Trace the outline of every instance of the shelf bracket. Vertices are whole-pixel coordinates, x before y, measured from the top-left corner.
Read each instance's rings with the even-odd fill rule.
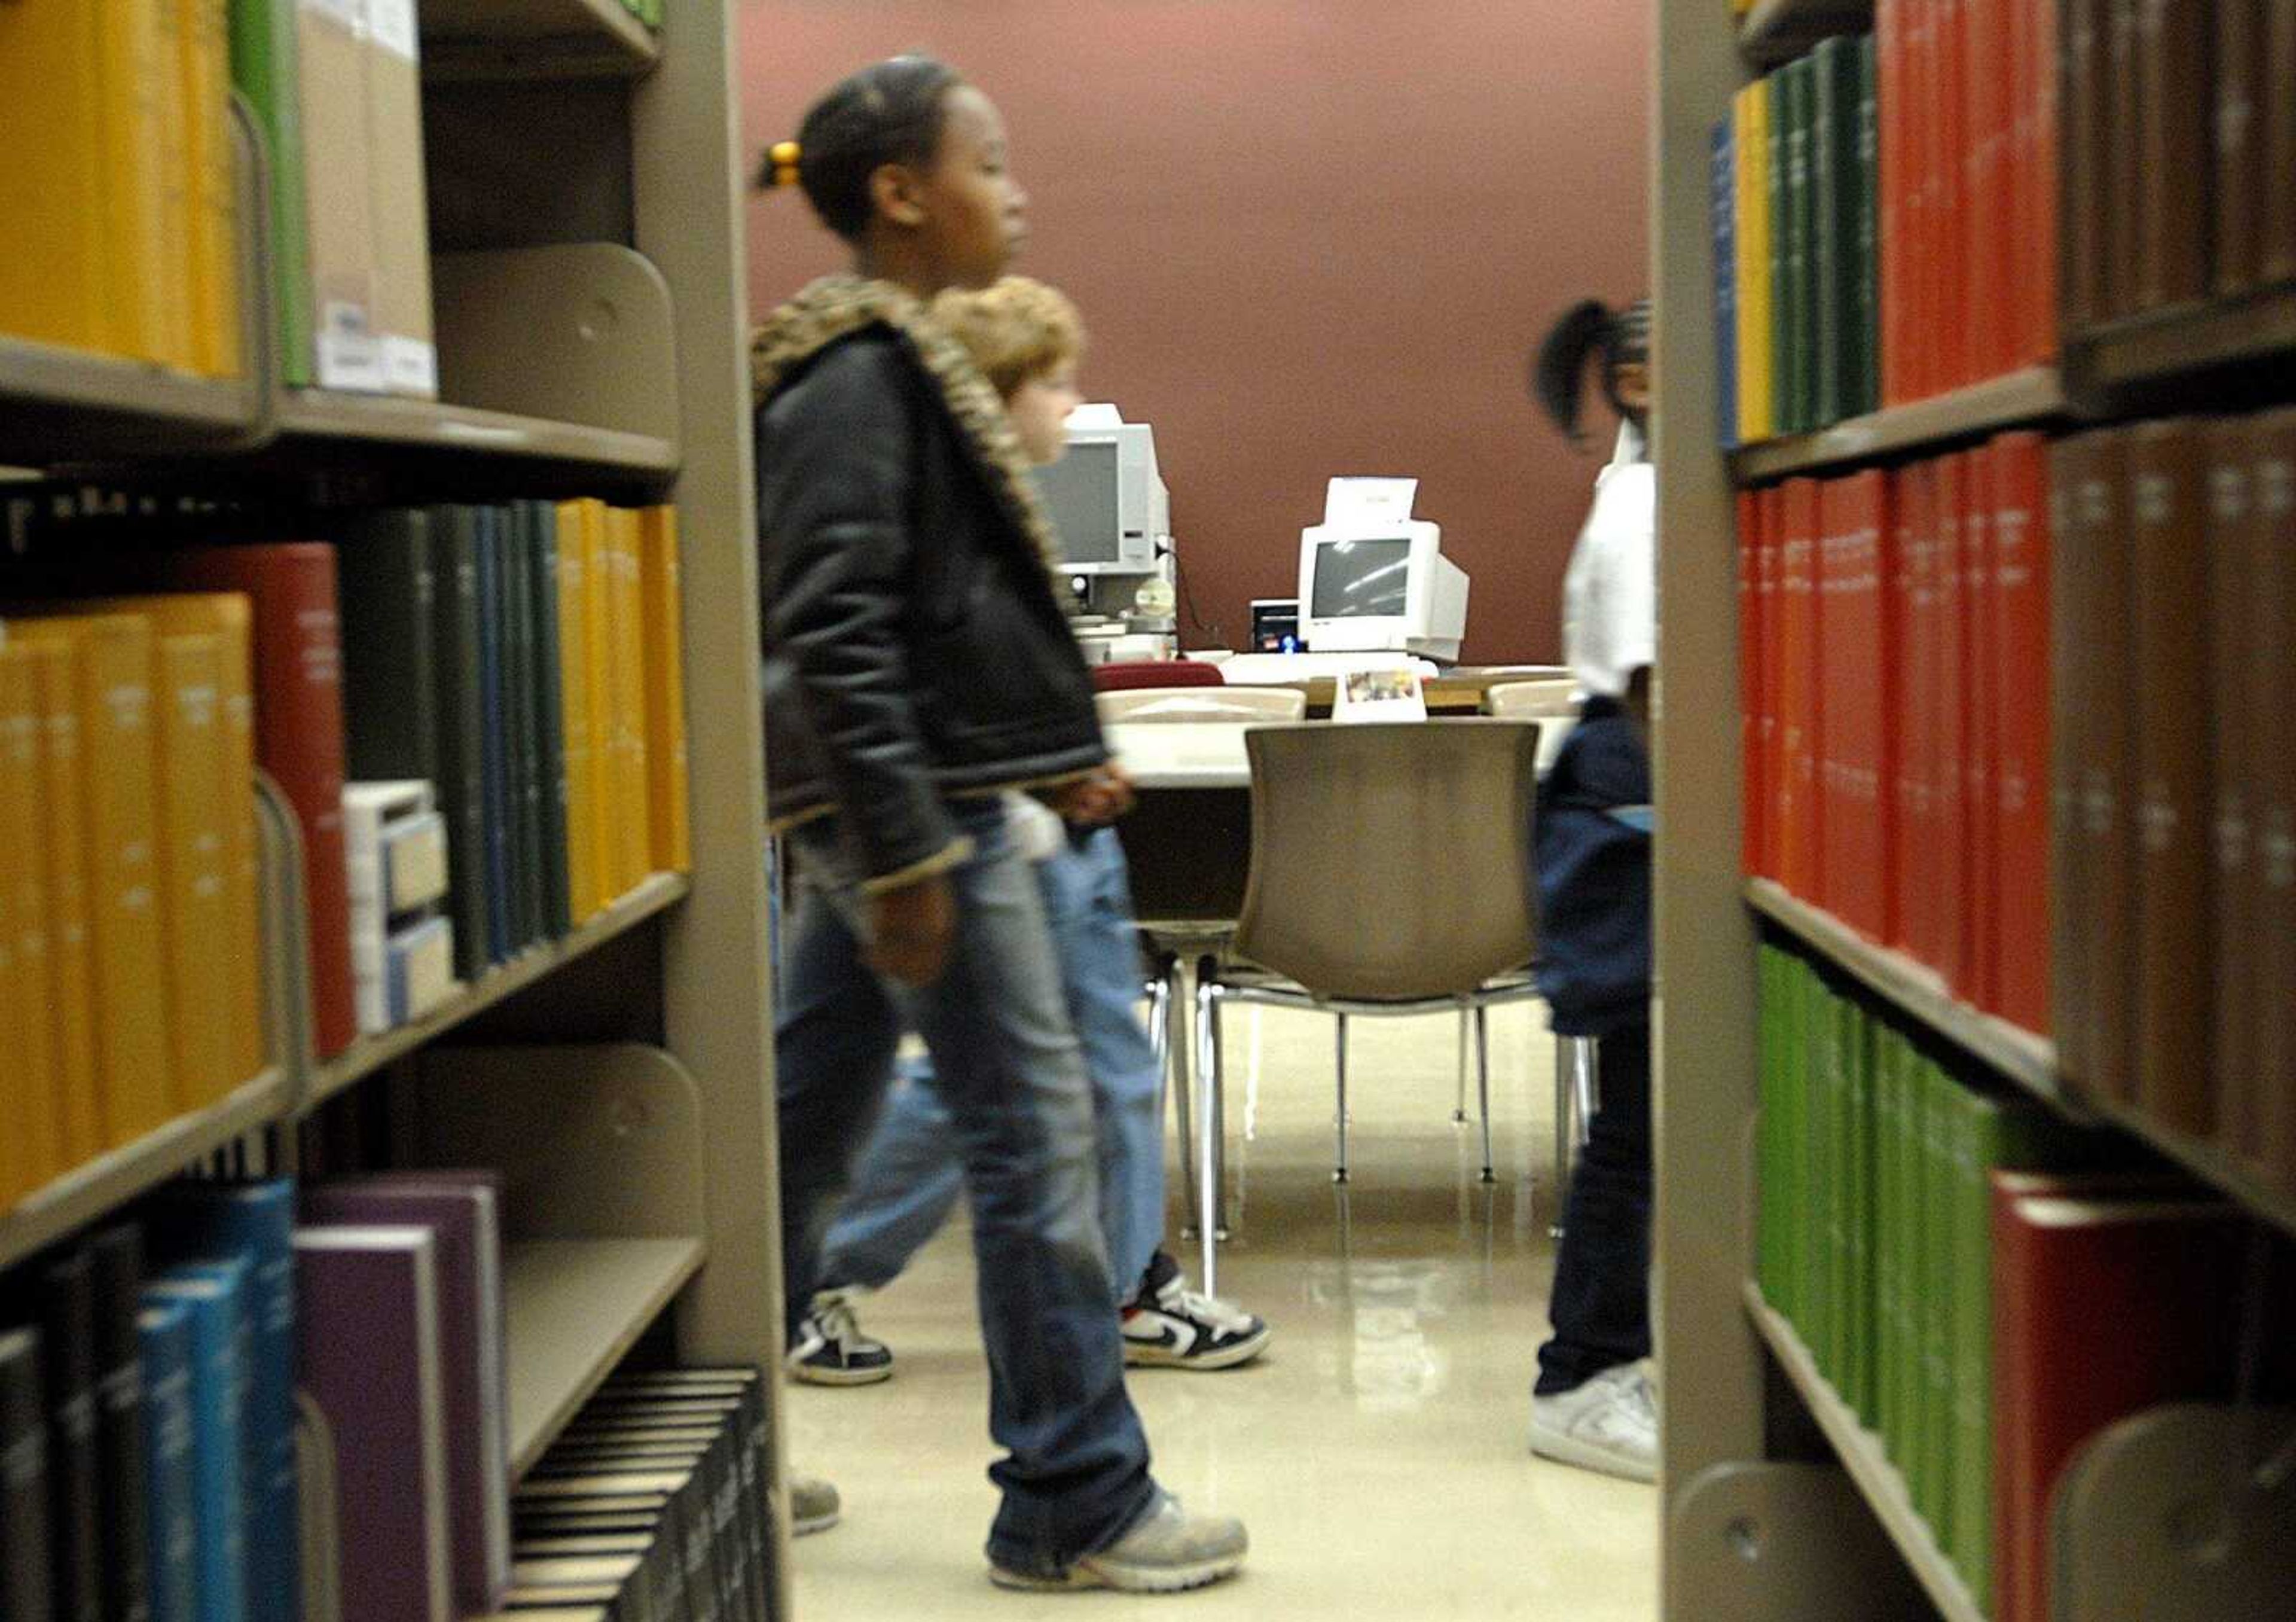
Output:
[[[1665,1616],[1671,1622],[1767,1622],[1781,1617],[1829,1617],[1839,1622],[1931,1622],[1934,1612],[1844,1472],[1830,1465],[1740,1461],[1713,1465],[1677,1494],[1667,1530],[1664,1564]]]

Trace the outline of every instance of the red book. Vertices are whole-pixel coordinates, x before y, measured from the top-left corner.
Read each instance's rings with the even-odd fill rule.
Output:
[[[2259,933],[2253,965],[2259,1151],[2281,1187],[2296,1187],[2296,1024],[2285,1013],[2296,994],[2296,751],[2284,746],[2251,753],[2258,836]],[[2255,425],[2252,493],[2260,528],[2259,539],[2283,565],[2267,572],[2259,580],[2248,674],[2248,704],[2252,716],[2286,717],[2296,704],[2296,662],[2286,652],[2296,640],[2296,572],[2284,564],[2296,551],[2296,409],[2282,409],[2258,417]]]
[[[1866,739],[1860,789],[1867,835],[1866,904],[1871,932],[1875,940],[1888,945],[1903,936],[1891,877],[1900,840],[1895,788],[1898,745],[1896,720],[1901,678],[1901,634],[1898,595],[1899,576],[1893,479],[1876,469],[1861,477],[1866,561],[1863,572],[1864,628],[1870,671],[1866,692]]]
[[[1817,776],[1821,696],[1816,680],[1817,611],[1816,551],[1819,531],[1819,486],[1815,480],[1796,479],[1785,484],[1783,559],[1784,667],[1782,713],[1784,720],[1784,882],[1793,893],[1816,903],[1821,878],[1819,856],[1822,818]]]
[[[1963,336],[1972,325],[1971,302],[1978,286],[1966,245],[1967,154],[1972,136],[1968,109],[1967,10],[1972,0],[1938,0],[1933,99],[1936,202],[1933,209],[1933,342],[1936,391],[1952,391],[1970,381],[1969,357]]]
[[[2021,259],[2017,270],[2018,285],[2023,292],[2017,363],[2029,365],[2046,362],[2057,355],[2061,237],[2059,15],[2057,0],[2021,0],[2025,24],[2020,41],[2020,126],[2016,161],[2019,177]]]
[[[1820,700],[1813,724],[1816,753],[1817,809],[1816,860],[1808,901],[1841,916],[1842,858],[1838,847],[1848,827],[1841,801],[1840,747],[1847,734],[1848,705],[1841,669],[1848,638],[1841,634],[1845,625],[1839,601],[1843,577],[1841,484],[1830,480],[1818,483],[1815,644],[1817,653],[1813,694]]]
[[[341,807],[346,762],[334,550],[325,544],[306,542],[204,547],[167,556],[168,579],[177,588],[244,592],[253,601],[258,760],[295,811],[301,829],[315,1047],[322,1058],[348,1048],[357,1033],[349,943],[348,878]]]
[[[2211,1005],[2210,1051],[2217,1091],[2215,1115],[2218,1140],[2244,1160],[2254,1161],[2259,1099],[2255,1015],[2259,926],[2255,800],[2256,753],[2272,712],[2254,710],[2249,672],[2259,645],[2259,609],[2280,565],[2253,498],[2252,421],[2229,417],[2209,425],[2209,663],[2210,724],[2209,846],[2212,855],[2211,974],[2197,992]]]
[[[1876,189],[1881,402],[1885,408],[1907,402],[1905,334],[1909,310],[1906,294],[1906,213],[1904,200],[1908,171],[1906,144],[1911,125],[1906,111],[1907,75],[1905,57],[1907,0],[1876,0],[1874,10],[1878,148]]]
[[[1962,11],[1958,47],[1962,85],[1961,230],[1959,241],[1964,302],[1955,329],[1962,343],[1958,370],[1964,383],[1988,378],[2006,369],[2011,312],[2017,297],[2011,265],[2014,196],[2004,183],[2013,83],[2009,21],[2023,0],[1956,0]]]
[[[2229,1207],[2217,1202],[2013,1194],[1997,1180],[1994,1220],[1996,1558],[1995,1622],[2050,1622],[2047,1539],[2051,1490],[2082,1444],[2109,1424],[2161,1402],[2230,1397],[2235,1369],[2243,1226]]]
[[[1938,869],[1935,877],[1940,908],[1931,967],[1956,988],[1968,978],[1962,942],[1968,905],[1969,873],[1964,764],[1969,741],[1965,706],[1968,676],[1965,658],[1962,533],[1966,457],[1957,454],[1938,460],[1935,519],[1936,719],[1934,734]]]
[[[1917,597],[1921,551],[1916,538],[1912,470],[1892,474],[1888,497],[1890,533],[1886,567],[1890,585],[1885,606],[1886,765],[1888,925],[1884,944],[1910,954],[1917,951],[1919,813],[1917,803],[1920,763]]]
[[[1906,245],[1902,258],[1903,290],[1908,310],[1903,336],[1907,400],[1923,399],[1937,391],[1931,336],[1935,322],[1937,273],[1933,218],[1937,202],[1935,177],[1938,134],[1935,101],[1937,15],[1941,0],[1903,0],[1906,12],[1904,73],[1906,185],[1902,203],[1906,223]]]
[[[1906,869],[1909,902],[1906,928],[1908,951],[1918,960],[1934,968],[1942,958],[1941,804],[1938,772],[1941,710],[1939,693],[1942,674],[1940,632],[1938,508],[1939,468],[1934,460],[1908,465],[1899,474],[1900,493],[1907,513],[1912,595],[1907,653],[1907,774],[1909,784]]]
[[[1964,687],[1964,835],[1969,848],[1965,882],[1968,896],[1962,946],[1965,979],[1956,988],[1962,999],[1982,1009],[1993,1006],[1997,962],[1999,870],[1997,867],[1995,698],[1999,684],[1997,645],[1995,638],[1993,520],[1997,508],[1994,449],[1990,443],[1966,453],[1962,531]]]
[[[2038,433],[2018,432],[1995,440],[1993,641],[1997,653],[1992,732],[1996,742],[1996,976],[1992,1011],[2029,1031],[2049,1032],[2051,778],[2050,616],[2052,543],[2046,440]]]
[[[1784,875],[1783,797],[1785,781],[1784,739],[1784,616],[1786,597],[1784,580],[1784,490],[1774,484],[1759,492],[1758,505],[1761,528],[1761,556],[1763,696],[1762,745],[1765,797],[1763,876],[1782,882]]]
[[[1736,498],[1738,646],[1742,771],[1742,869],[1749,876],[1762,875],[1766,794],[1763,774],[1762,715],[1761,567],[1760,503],[1757,491],[1742,490]]]

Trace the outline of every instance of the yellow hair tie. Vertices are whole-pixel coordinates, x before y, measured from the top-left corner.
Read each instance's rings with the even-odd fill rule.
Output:
[[[763,181],[767,186],[777,187],[793,185],[799,183],[801,150],[797,141],[782,141],[770,147],[767,154]]]

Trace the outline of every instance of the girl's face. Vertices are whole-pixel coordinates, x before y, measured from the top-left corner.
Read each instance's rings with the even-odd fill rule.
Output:
[[[940,285],[972,289],[985,288],[1000,277],[1026,240],[1027,197],[1009,170],[1005,129],[996,105],[976,87],[961,85],[948,93],[939,148],[932,168],[918,178],[916,226]]]
[[[1081,402],[1075,364],[1070,360],[1022,383],[1008,402],[1008,412],[1025,455],[1034,465],[1045,466],[1058,461],[1066,449],[1065,423]]]

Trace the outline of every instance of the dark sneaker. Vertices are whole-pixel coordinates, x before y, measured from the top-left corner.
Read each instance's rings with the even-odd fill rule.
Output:
[[[1128,1365],[1214,1371],[1234,1367],[1256,1358],[1267,1346],[1272,1332],[1263,1321],[1213,1297],[1188,1290],[1176,1263],[1160,1252],[1138,1296],[1124,1309],[1122,1332]]]
[[[841,1511],[840,1494],[834,1486],[825,1480],[806,1477],[791,1477],[788,1486],[792,1536],[801,1536],[825,1531],[838,1524]]]
[[[861,1332],[852,1305],[863,1291],[835,1288],[816,1292],[785,1356],[785,1365],[792,1377],[807,1383],[828,1386],[855,1386],[881,1382],[892,1377],[893,1355],[889,1348]]]
[[[1237,1572],[1248,1552],[1248,1536],[1241,1522],[1234,1517],[1201,1517],[1186,1515],[1177,1499],[1160,1490],[1144,1515],[1116,1543],[1055,1574],[1027,1574],[992,1565],[991,1580],[999,1586],[1032,1593],[1103,1588],[1140,1593],[1177,1593],[1206,1586]]]

